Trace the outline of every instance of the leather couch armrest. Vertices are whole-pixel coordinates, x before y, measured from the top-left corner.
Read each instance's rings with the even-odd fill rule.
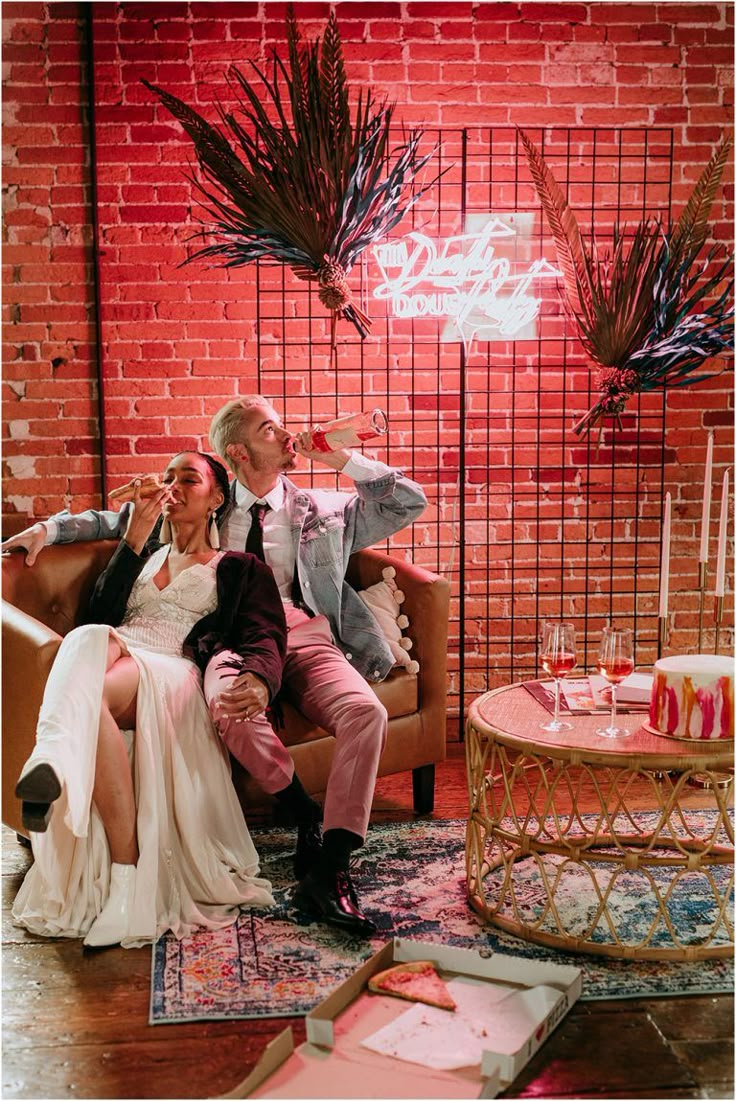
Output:
[[[3,647],[2,692],[3,696],[2,707],[3,737],[2,748],[2,789],[3,821],[19,833],[25,833],[21,822],[19,801],[15,799],[14,788],[22,767],[33,748],[38,715],[47,678],[61,641],[61,636],[38,620],[3,600],[2,607],[2,641]]]

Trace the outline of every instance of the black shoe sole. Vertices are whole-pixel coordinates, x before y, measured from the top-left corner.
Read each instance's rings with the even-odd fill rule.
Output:
[[[368,919],[361,923],[357,920],[353,923],[347,918],[343,921],[316,908],[298,898],[295,893],[292,897],[292,903],[298,912],[297,924],[307,925],[315,923],[327,924],[332,927],[353,935],[370,937],[378,931],[376,925]]]
[[[15,794],[22,802],[22,823],[28,831],[40,833],[46,832],[53,808],[52,803],[61,795],[61,785],[55,772],[51,766],[42,762],[19,780],[15,789]]]
[[[302,906],[298,906],[299,913],[297,924],[307,926],[315,923],[328,925],[332,928],[351,935],[363,937],[371,937],[377,932],[377,928],[372,924],[368,925],[349,925],[320,913],[305,910]]]

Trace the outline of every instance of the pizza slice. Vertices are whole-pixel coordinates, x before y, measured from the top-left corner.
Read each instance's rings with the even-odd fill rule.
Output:
[[[159,476],[154,474],[141,475],[138,480],[140,481],[139,494],[141,498],[151,497],[164,488],[163,484],[160,480]],[[133,500],[135,495],[134,479],[125,485],[112,490],[108,494],[108,500],[122,503]]]
[[[386,994],[452,1011],[456,1010],[456,1004],[447,990],[445,982],[441,979],[432,961],[413,961],[396,965],[371,977],[368,983],[368,988],[371,992]]]

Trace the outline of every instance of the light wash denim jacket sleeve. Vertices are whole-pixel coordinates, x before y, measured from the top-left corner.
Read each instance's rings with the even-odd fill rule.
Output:
[[[125,531],[132,506],[127,501],[118,512],[105,510],[101,511],[91,509],[79,514],[72,514],[65,510],[50,517],[56,523],[56,533],[53,543],[65,543],[120,538]]]
[[[300,490],[285,477],[287,507],[292,525],[292,536],[297,554],[297,566],[303,599],[313,612],[327,616],[334,640],[354,667],[371,682],[382,681],[393,666],[394,660],[382,631],[371,612],[345,580],[350,555],[383,540],[407,526],[420,516],[427,504],[426,497],[420,486],[397,471],[392,470],[372,480],[357,482],[353,494],[315,490]]]
[[[350,555],[383,540],[412,523],[425,509],[427,501],[422,488],[395,469],[374,479],[356,483],[354,493],[301,489],[284,477],[287,508],[290,518],[300,584],[304,601],[314,613],[326,616],[336,643],[354,667],[371,682],[378,682],[385,677],[395,662],[381,629],[370,611],[345,580]],[[125,530],[131,506],[126,502],[118,512],[89,510],[76,515],[64,512],[53,516],[57,529],[54,541],[58,543],[119,538]]]

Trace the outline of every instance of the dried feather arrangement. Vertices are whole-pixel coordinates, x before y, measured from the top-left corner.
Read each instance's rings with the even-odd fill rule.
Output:
[[[587,356],[597,368],[595,381],[600,394],[592,407],[573,427],[582,436],[611,415],[617,419],[633,394],[669,387],[687,387],[721,372],[693,375],[709,359],[733,348],[733,256],[714,247],[702,260],[698,257],[708,236],[708,219],[731,145],[729,137],[722,142],[704,170],[675,226],[667,232],[658,218],[640,223],[629,237],[619,226],[614,227],[612,250],[602,256],[595,241],[587,248],[574,214],[544,158],[525,133],[520,131],[532,177],[556,244],[558,259],[564,277],[565,304]]]
[[[352,297],[346,277],[364,249],[387,234],[435,181],[411,191],[411,184],[431,156],[418,156],[422,131],[411,131],[399,147],[391,150],[389,144],[394,105],[375,102],[370,90],[359,94],[352,118],[342,47],[335,15],[331,13],[322,42],[302,43],[291,4],[287,10],[288,67],[274,52],[271,79],[251,61],[251,68],[261,82],[254,84],[234,65],[227,76],[240,116],[218,104],[220,126],[213,126],[175,96],[143,80],[191,137],[204,180],[192,179],[211,223],[194,236],[220,239],[196,251],[187,261],[220,256],[225,267],[242,266],[259,259],[289,266],[300,279],[317,281],[320,301],[331,312],[333,350],[336,317],[345,317],[365,337],[371,322]]]

